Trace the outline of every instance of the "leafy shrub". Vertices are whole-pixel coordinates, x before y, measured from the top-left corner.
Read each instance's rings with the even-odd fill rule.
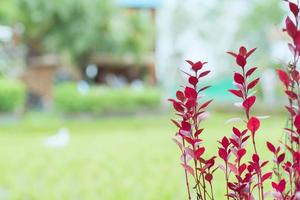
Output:
[[[24,85],[20,82],[16,80],[6,79],[0,79],[0,112],[12,112],[24,105],[26,96],[25,95],[25,89]]]
[[[297,4],[287,1],[293,18],[287,17],[285,22],[286,26],[283,30],[287,32],[292,42],[288,44],[290,50],[292,55],[291,60],[283,69],[277,69],[278,76],[284,87],[284,91],[288,100],[288,105],[285,106],[288,112],[288,120],[284,129],[286,140],[277,146],[268,141],[265,147],[272,153],[274,165],[272,169],[268,164],[270,160],[263,160],[260,151],[261,149],[257,147],[255,138],[260,128],[260,120],[264,117],[259,117],[252,114],[252,108],[256,101],[255,91],[252,91],[259,82],[259,78],[252,78],[253,73],[258,68],[249,66],[247,60],[256,48],[249,50],[242,46],[237,53],[232,52],[228,52],[235,60],[238,69],[234,73],[233,78],[236,89],[230,89],[229,92],[239,98],[239,102],[234,104],[245,112],[243,118],[235,118],[228,121],[240,121],[244,123],[243,129],[232,127],[232,135],[229,137],[225,136],[219,141],[220,145],[216,154],[221,159],[224,164],[220,164],[219,168],[223,171],[226,182],[226,194],[224,194],[224,199],[245,200],[266,199],[268,195],[272,194],[273,199],[280,200],[300,200],[300,91],[300,73],[297,67],[300,55],[300,35],[299,20],[300,16],[299,1]],[[201,128],[202,122],[207,116],[205,109],[211,101],[203,102],[203,91],[209,87],[199,88],[198,85],[199,81],[203,76],[207,75],[210,71],[201,71],[205,63],[199,62],[186,61],[191,65],[190,71],[184,72],[187,76],[189,84],[176,92],[176,99],[170,99],[179,119],[175,120],[171,120],[177,128],[174,140],[179,147],[181,152],[181,164],[184,170],[187,190],[189,200],[194,196],[199,200],[214,199],[213,184],[213,174],[219,167],[214,167],[217,156],[208,157],[204,156],[206,148],[203,143],[202,135],[205,131]],[[271,192],[266,191],[265,182],[271,179],[274,174],[274,181],[270,184],[273,189]],[[252,150],[249,149],[247,143],[250,143]],[[251,158],[249,161],[246,156],[250,154]],[[194,189],[194,195],[190,192]],[[269,169],[265,169],[267,165]]]
[[[54,100],[56,108],[61,111],[71,113],[87,112],[94,113],[98,113],[110,111],[116,112],[121,111],[130,111],[146,107],[154,107],[159,105],[160,100],[160,96],[158,90],[154,88],[147,88],[143,90],[135,90],[130,88],[114,89],[102,86],[93,86],[85,93],[80,93],[77,89],[76,84],[70,83],[60,85],[55,88],[55,98]]]

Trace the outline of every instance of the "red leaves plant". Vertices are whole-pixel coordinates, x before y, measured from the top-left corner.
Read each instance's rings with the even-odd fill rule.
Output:
[[[216,156],[207,157],[202,135],[205,131],[201,128],[202,122],[207,116],[207,111],[205,110],[212,100],[204,101],[202,93],[211,86],[198,87],[201,79],[209,74],[210,70],[203,70],[207,62],[198,61],[194,62],[186,60],[190,67],[190,72],[182,72],[187,75],[188,85],[177,91],[175,99],[169,99],[179,119],[175,120],[171,120],[177,129],[175,136],[173,139],[179,148],[181,153],[181,162],[185,175],[186,184],[188,199],[191,200],[193,196],[198,200],[215,199],[213,189],[214,172],[219,168],[223,171],[226,183],[226,191],[225,198],[236,200],[255,200],[258,195],[258,200],[264,200],[269,192],[265,192],[265,183],[272,178],[276,179],[270,184],[274,190],[271,193],[274,200],[296,200],[300,199],[300,73],[297,68],[298,61],[300,57],[300,50],[299,5],[288,0],[284,0],[288,3],[291,16],[286,17],[284,30],[292,41],[288,45],[291,52],[291,61],[282,69],[276,69],[280,81],[282,82],[288,103],[285,107],[288,112],[288,122],[284,130],[287,140],[277,145],[267,142],[266,147],[272,154],[274,163],[272,171],[264,170],[269,161],[264,161],[256,146],[256,138],[261,126],[261,118],[252,114],[252,109],[256,102],[255,89],[259,82],[260,78],[253,78],[253,74],[257,71],[257,67],[249,66],[249,58],[255,52],[256,48],[249,50],[242,45],[237,52],[226,52],[233,57],[237,67],[233,75],[234,85],[237,87],[228,91],[240,100],[236,105],[243,110],[244,116],[240,121],[244,122],[244,127],[240,128],[232,127],[231,136],[225,136],[218,141],[219,145],[217,154],[222,163],[217,167],[215,166]],[[190,192],[194,190],[194,195]]]
[[[203,141],[200,137],[204,129],[199,127],[204,118],[205,108],[213,101],[211,100],[200,103],[202,97],[198,94],[210,87],[206,86],[198,89],[198,84],[201,79],[210,73],[210,70],[201,71],[206,63],[199,61],[195,63],[189,60],[186,61],[190,66],[191,74],[184,72],[188,76],[187,78],[190,85],[184,87],[184,89],[176,91],[176,99],[168,99],[172,103],[175,110],[180,118],[179,120],[172,120],[178,129],[178,131],[175,136],[174,140],[181,150],[182,166],[185,172],[186,185],[188,193],[188,199],[192,198],[190,185],[193,181],[193,187],[195,190],[197,198],[203,200],[208,198],[213,199],[213,193],[212,186],[213,174],[217,168],[213,169],[215,162],[215,157],[205,158],[204,155],[206,150],[202,143]],[[188,174],[189,174],[193,177],[189,178]],[[211,188],[210,193],[207,188]]]
[[[227,52],[236,58],[236,63],[240,68],[241,72],[235,72],[233,78],[237,88],[235,89],[230,89],[229,92],[241,99],[244,112],[245,112],[245,118],[246,130],[241,131],[234,126],[232,130],[233,134],[230,138],[225,137],[219,142],[221,146],[218,153],[220,158],[224,161],[224,165],[221,167],[224,169],[226,184],[227,182],[227,191],[226,195],[227,199],[254,199],[254,191],[256,188],[260,199],[264,199],[265,196],[263,186],[264,182],[272,177],[272,172],[263,173],[262,169],[269,161],[262,161],[258,154],[255,142],[255,133],[260,129],[260,120],[256,117],[251,115],[251,109],[256,101],[256,96],[249,96],[249,91],[255,88],[259,81],[259,78],[250,81],[252,75],[256,71],[257,67],[250,67],[250,69],[246,69],[248,61],[246,60],[255,52],[255,48],[249,51],[243,46],[239,48],[239,53]],[[246,143],[251,136],[254,152],[252,155],[252,160],[248,161],[244,161],[243,157],[247,154]],[[229,176],[233,173],[234,177]],[[254,181],[256,176],[256,182]]]
[[[292,42],[288,44],[290,51],[291,49],[292,58],[290,63],[282,69],[277,69],[278,76],[284,87],[284,91],[288,100],[288,105],[285,106],[288,112],[288,123],[284,130],[285,130],[287,140],[283,143],[282,148],[279,145],[278,147],[267,141],[267,146],[269,150],[273,155],[274,159],[274,167],[273,171],[277,178],[277,182],[272,182],[272,186],[275,191],[273,195],[275,199],[291,200],[300,199],[300,163],[296,156],[300,153],[300,143],[299,145],[300,137],[300,113],[299,74],[297,67],[300,51],[300,44],[299,15],[299,5],[287,0],[286,1],[289,5],[289,9],[293,16],[293,20],[287,15],[285,22],[286,26],[283,30],[287,32]]]

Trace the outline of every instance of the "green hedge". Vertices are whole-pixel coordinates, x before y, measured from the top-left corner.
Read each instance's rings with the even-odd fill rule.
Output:
[[[102,86],[92,86],[89,91],[85,94],[81,94],[77,91],[76,84],[72,83],[67,84],[59,85],[55,87],[54,98],[55,106],[59,111],[71,113],[76,113],[85,112],[94,113],[126,111],[133,111],[145,107],[149,108],[158,106],[160,102],[160,94],[157,88],[147,88],[140,91],[137,91],[130,88],[114,89]]]
[[[21,107],[24,106],[25,101],[26,97],[26,91],[24,86],[20,81],[11,79],[2,79],[4,78],[0,79],[0,112],[12,112]]]

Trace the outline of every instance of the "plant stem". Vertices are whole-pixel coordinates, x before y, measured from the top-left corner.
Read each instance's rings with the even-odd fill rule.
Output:
[[[227,195],[227,200],[229,200],[229,193],[228,184],[229,180],[228,173],[228,164],[226,160],[225,167],[226,173],[225,171],[226,175],[225,173],[226,185],[226,195],[227,193],[226,197]]]
[[[213,188],[211,182],[210,182],[211,196],[212,200],[214,200],[214,195]]]
[[[188,170],[184,169],[185,173],[185,178],[187,190],[188,196],[188,200],[191,200],[191,195],[190,190],[189,181],[187,173],[187,171]],[[184,164],[187,165],[186,157],[185,152],[185,150],[183,150],[184,160]],[[185,148],[185,143],[184,139],[182,139],[183,143],[183,147]]]

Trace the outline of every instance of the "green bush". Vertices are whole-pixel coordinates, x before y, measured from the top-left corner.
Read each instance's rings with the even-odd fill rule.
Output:
[[[140,91],[135,90],[130,88],[114,89],[102,86],[92,86],[86,94],[82,94],[77,91],[76,84],[69,83],[57,86],[56,85],[54,98],[55,105],[58,110],[63,112],[74,113],[87,112],[96,114],[105,112],[134,111],[141,108],[152,108],[158,106],[160,102],[160,95],[158,90],[154,88],[146,88]]]
[[[24,105],[26,97],[25,87],[24,86],[20,81],[9,79],[0,79],[0,112],[12,112],[21,107]]]

